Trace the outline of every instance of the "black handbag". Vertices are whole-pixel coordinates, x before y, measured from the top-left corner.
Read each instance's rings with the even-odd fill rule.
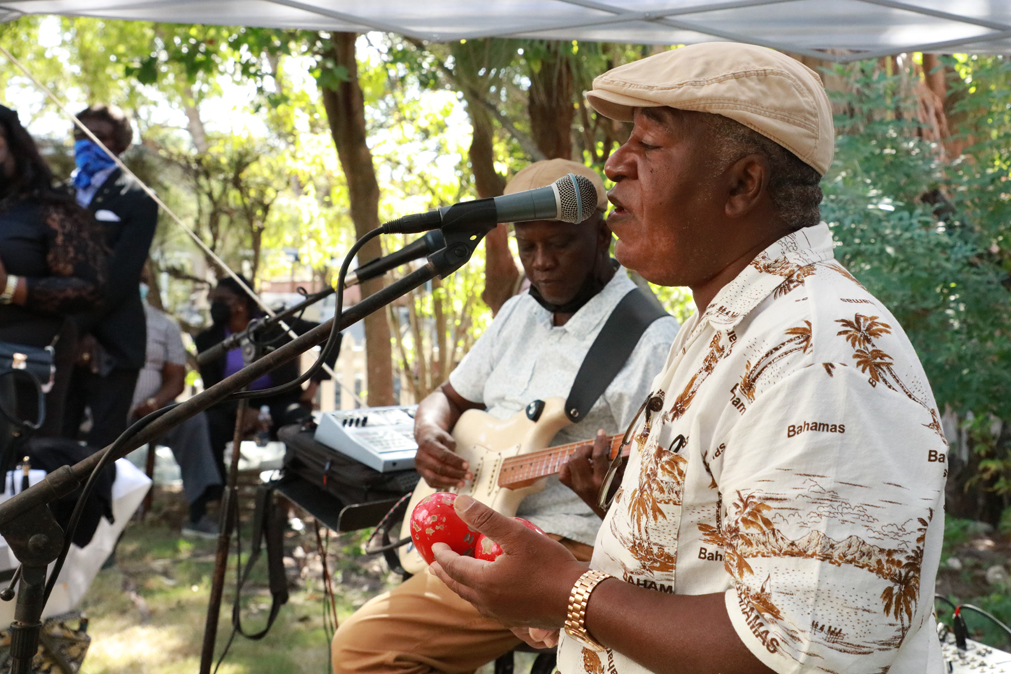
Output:
[[[41,428],[45,420],[45,394],[52,389],[55,376],[55,350],[52,346],[34,347],[0,341],[0,474],[5,475],[21,457],[24,446],[33,432]],[[24,419],[19,412],[19,397],[26,391],[34,391],[36,415],[34,420]]]
[[[54,346],[36,347],[0,341],[0,376],[13,371],[20,371],[31,375],[37,382],[43,393],[48,393],[52,388],[55,376],[55,351]]]

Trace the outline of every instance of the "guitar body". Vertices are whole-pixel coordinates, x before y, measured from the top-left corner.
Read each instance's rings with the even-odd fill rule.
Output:
[[[503,461],[512,457],[533,453],[547,448],[558,431],[572,423],[564,413],[564,399],[550,398],[544,402],[543,409],[535,421],[529,418],[526,410],[506,420],[500,420],[483,411],[469,410],[461,416],[452,432],[457,444],[456,453],[465,458],[474,477],[472,481],[463,487],[445,490],[470,496],[504,515],[513,517],[524,497],[544,489],[547,478],[540,478],[517,488],[506,488],[499,486],[499,477]],[[422,480],[417,485],[406,511],[400,534],[401,538],[410,537],[410,516],[418,502],[437,491]],[[404,571],[414,574],[422,571],[428,566],[415,549],[412,542],[401,548],[399,558]]]

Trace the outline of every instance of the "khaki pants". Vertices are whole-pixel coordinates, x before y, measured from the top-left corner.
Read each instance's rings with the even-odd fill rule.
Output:
[[[481,616],[471,604],[458,596],[428,570],[412,577],[394,589],[369,601],[339,627],[332,642],[332,661],[334,674],[427,674],[433,672],[460,674],[471,672],[511,650],[521,642],[510,631],[495,621]],[[579,560],[588,561],[593,547],[563,538],[562,542]]]

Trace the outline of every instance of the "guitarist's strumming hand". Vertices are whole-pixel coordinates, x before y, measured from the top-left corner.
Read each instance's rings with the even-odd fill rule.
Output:
[[[574,491],[599,517],[604,518],[605,512],[598,505],[598,494],[609,466],[611,442],[602,428],[597,434],[592,445],[588,444],[577,448],[566,464],[562,466],[559,476],[560,482]],[[621,474],[617,474],[615,482],[620,483]],[[623,465],[619,470],[623,471]]]
[[[456,511],[470,527],[493,539],[504,551],[492,562],[457,555],[444,542],[433,545],[434,560],[429,569],[461,597],[471,603],[483,614],[511,628],[528,628],[525,637],[522,629],[513,629],[514,633],[525,641],[547,642],[551,633],[564,625],[571,588],[588,567],[587,563],[580,562],[562,545],[549,537],[528,529],[519,522],[498,513],[468,496],[459,496],[455,502]],[[532,635],[529,628],[536,628]]]
[[[415,457],[415,469],[431,487],[440,488],[461,487],[466,479],[470,479],[467,462],[454,452],[457,443],[451,434],[435,425],[416,424],[415,434],[418,450]]]
[[[482,405],[466,400],[447,381],[421,401],[415,414],[415,440],[418,445],[415,461],[415,469],[432,488],[441,489],[463,486],[465,481],[472,479],[467,462],[455,452],[456,442],[450,432],[464,411],[470,409],[480,409]]]

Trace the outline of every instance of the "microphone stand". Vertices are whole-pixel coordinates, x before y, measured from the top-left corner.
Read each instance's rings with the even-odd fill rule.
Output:
[[[45,602],[46,567],[59,557],[64,541],[64,533],[53,517],[48,504],[75,490],[111,452],[109,462],[124,457],[135,449],[155,439],[178,424],[219,403],[265,374],[329,338],[335,317],[294,339],[199,394],[163,413],[123,442],[113,451],[114,443],[72,466],[63,466],[49,474],[43,481],[0,504],[0,532],[22,566],[18,584],[15,620],[11,624],[11,674],[32,674],[32,661],[37,651]],[[339,318],[339,329],[344,329],[438,276],[445,277],[467,262],[483,237],[497,225],[496,209],[492,206],[445,223],[441,226],[447,247],[429,256],[425,265],[344,311]],[[0,597],[9,600],[9,588]]]
[[[230,351],[241,346],[246,341],[251,341],[254,335],[282,322],[287,319],[302,312],[305,308],[335,293],[334,288],[327,288],[307,296],[303,301],[268,318],[253,319],[244,330],[228,336],[221,342],[197,354],[197,362],[201,365],[217,360]]]
[[[249,404],[248,399],[243,398],[238,402],[227,486],[223,493],[220,505],[219,530],[206,619],[201,653],[200,674],[210,674],[212,665],[225,580],[227,561],[233,529],[238,527],[238,464],[243,433],[242,428],[242,421]]]

